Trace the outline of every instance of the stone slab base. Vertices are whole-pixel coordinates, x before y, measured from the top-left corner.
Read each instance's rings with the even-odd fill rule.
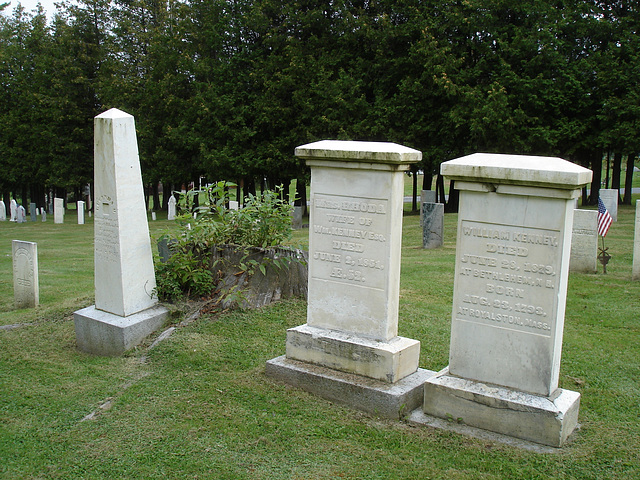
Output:
[[[396,419],[402,418],[422,405],[424,383],[436,372],[420,369],[396,383],[392,384],[372,379],[290,359],[281,356],[266,362],[265,373],[270,377],[334,402],[344,404],[356,409],[385,418]]]
[[[559,389],[550,397],[544,397],[510,389],[451,376],[447,368],[429,379],[424,385],[424,401],[423,410],[426,414],[505,435],[554,447],[561,447],[577,426],[580,394],[572,391]]]
[[[74,318],[77,346],[79,350],[96,355],[109,356],[118,356],[137,345],[149,335],[161,327],[168,317],[168,310],[161,306],[155,306],[132,315],[123,317],[99,310],[95,306],[91,306],[74,312]]]
[[[341,332],[309,326],[306,324],[287,330],[286,353],[286,358],[313,364],[348,373],[352,373],[390,383],[394,383],[407,376],[417,372],[420,348],[420,341],[397,336],[388,342],[381,342]]]

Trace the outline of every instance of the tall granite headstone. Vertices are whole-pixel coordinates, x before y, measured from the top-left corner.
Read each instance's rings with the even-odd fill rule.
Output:
[[[569,270],[573,272],[592,273],[597,273],[597,244],[598,240],[597,225],[597,210],[581,210],[577,209],[574,211]]]
[[[611,216],[613,221],[615,222],[617,221],[618,201],[619,193],[617,189],[599,189],[599,195],[603,202],[607,210]]]
[[[64,223],[64,200],[61,198],[55,198],[54,201],[54,223],[56,224],[60,224]]]
[[[31,203],[30,206],[30,217],[32,222],[36,222],[37,220],[37,208],[36,203]]]
[[[632,277],[633,280],[640,280],[640,200],[637,200],[636,203],[635,219],[634,242],[633,256]]]
[[[286,355],[269,361],[266,368],[268,374],[327,398],[383,415],[398,418],[402,409],[414,409],[422,402],[421,385],[431,373],[417,368],[420,342],[398,336],[398,318],[404,172],[421,158],[421,152],[391,143],[338,141],[321,141],[296,148],[295,155],[305,160],[311,168],[311,192],[307,324],[287,330]]]
[[[78,348],[87,352],[102,355],[118,355],[140,343],[143,339],[163,324],[167,316],[167,309],[158,305],[153,293],[156,284],[141,176],[134,120],[133,116],[116,109],[112,109],[94,118],[94,160],[95,208],[94,231],[95,281],[95,305],[76,312],[74,316]]]
[[[487,154],[475,154],[441,164],[441,174],[456,182],[460,197],[449,366],[425,383],[424,412],[437,417],[459,419],[468,425],[552,446],[561,446],[577,424],[580,394],[558,387],[574,206],[574,201],[583,186],[591,181],[592,171],[558,158]]]
[[[430,203],[426,202],[422,204],[421,213],[423,224],[423,248],[428,249],[437,248],[443,245],[444,223],[444,204],[438,203]]]
[[[38,266],[37,243],[13,240],[12,245],[13,269],[14,295],[14,300],[16,308],[32,308],[39,305],[39,289]]]

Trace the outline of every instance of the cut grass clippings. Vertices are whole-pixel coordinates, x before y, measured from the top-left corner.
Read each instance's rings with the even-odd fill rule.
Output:
[[[541,454],[446,432],[372,417],[269,379],[264,374],[264,362],[284,353],[286,329],[306,322],[306,303],[294,299],[254,311],[234,311],[219,315],[205,315],[180,328],[150,351],[151,339],[121,358],[96,357],[76,351],[72,312],[93,303],[92,223],[80,227],[68,215],[65,225],[0,223],[0,266],[5,273],[0,284],[0,325],[32,324],[0,331],[0,479],[155,479],[409,479],[426,478],[461,479],[593,479],[636,478],[640,476],[640,348],[639,344],[640,282],[631,282],[634,209],[621,205],[618,219],[605,239],[612,257],[605,274],[570,274],[560,383],[561,387],[581,392],[580,429],[566,447],[554,454]],[[447,366],[455,252],[456,214],[445,215],[445,247],[423,251],[418,215],[404,218],[399,335],[421,340],[420,367],[437,370]],[[39,243],[41,307],[14,310],[11,274],[11,240],[15,238]],[[306,245],[308,229],[294,232],[293,245]],[[149,223],[156,237],[169,225],[165,219]]]

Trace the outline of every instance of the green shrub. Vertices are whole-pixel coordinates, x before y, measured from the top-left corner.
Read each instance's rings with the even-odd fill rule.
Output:
[[[176,219],[178,230],[164,235],[170,240],[171,258],[165,262],[156,261],[157,294],[160,299],[169,300],[184,296],[205,296],[214,291],[217,283],[213,258],[213,248],[217,245],[229,244],[244,247],[256,247],[265,248],[280,245],[291,237],[291,211],[293,207],[282,199],[282,187],[256,195],[249,195],[245,200],[244,207],[238,210],[232,210],[228,208],[231,197],[228,191],[229,183],[219,182],[203,191],[191,191],[181,197],[178,205],[183,214]],[[199,206],[194,208],[194,195],[204,196],[204,200]]]

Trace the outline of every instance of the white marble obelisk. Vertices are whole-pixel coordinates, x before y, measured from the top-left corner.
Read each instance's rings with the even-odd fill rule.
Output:
[[[74,313],[78,346],[81,350],[102,355],[118,355],[136,345],[165,322],[167,310],[157,305],[157,299],[152,295],[156,284],[144,198],[135,129],[134,117],[117,109],[111,109],[95,118],[94,160],[95,206],[94,232],[95,238],[95,305]]]

